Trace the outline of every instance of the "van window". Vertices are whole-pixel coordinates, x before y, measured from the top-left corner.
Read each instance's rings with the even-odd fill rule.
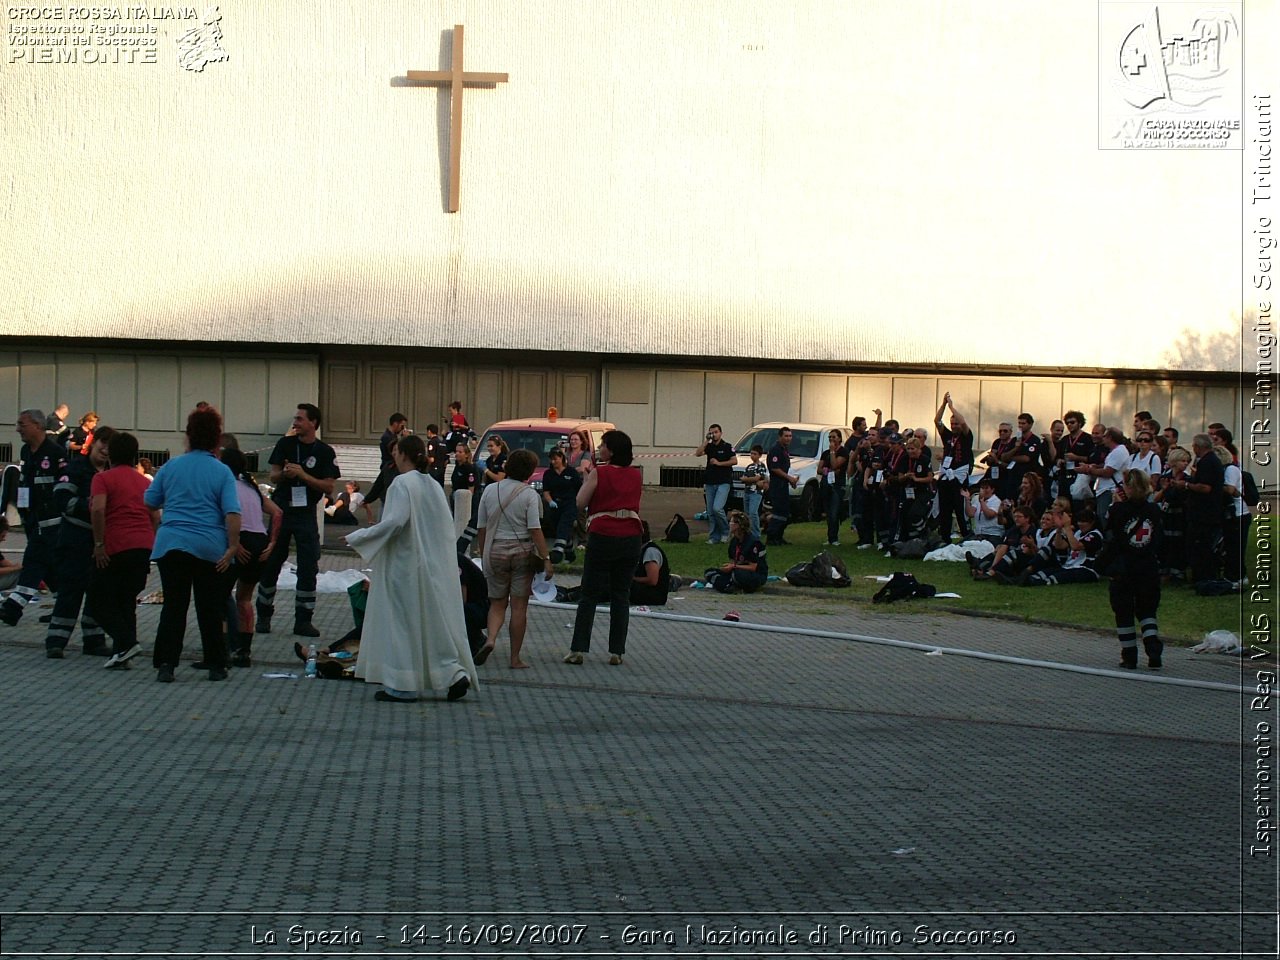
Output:
[[[549,464],[548,455],[551,450],[558,447],[568,448],[568,433],[563,431],[542,431],[523,429],[512,429],[497,431],[486,431],[475,454],[479,462],[487,462],[489,453],[487,445],[490,437],[496,434],[502,437],[509,450],[527,449],[538,455],[539,465],[544,467]]]

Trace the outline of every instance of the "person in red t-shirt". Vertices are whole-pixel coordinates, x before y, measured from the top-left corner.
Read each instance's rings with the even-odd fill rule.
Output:
[[[623,431],[611,430],[604,433],[596,447],[597,468],[586,475],[576,499],[579,511],[587,513],[588,538],[585,563],[570,652],[563,658],[566,664],[582,664],[588,651],[597,604],[608,599],[610,605],[609,648],[611,665],[621,665],[628,631],[631,581],[642,551],[642,526],[639,511],[642,488],[640,471],[633,467],[633,448],[631,438]]]
[[[136,470],[139,446],[134,435],[122,432],[114,435],[108,443],[109,469],[96,474],[92,480],[90,513],[93,530],[95,570],[88,592],[98,621],[112,641],[112,653],[105,665],[107,669],[128,669],[130,660],[139,650],[136,621],[136,598],[146,585],[158,517],[144,505],[143,496],[151,480]]]

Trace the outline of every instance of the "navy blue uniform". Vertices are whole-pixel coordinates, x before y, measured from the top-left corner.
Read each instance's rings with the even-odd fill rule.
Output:
[[[24,443],[21,448],[18,509],[27,539],[22,568],[16,586],[0,609],[0,621],[12,626],[18,623],[26,606],[38,597],[41,582],[45,582],[53,589],[57,588],[54,548],[62,521],[61,511],[54,498],[54,485],[67,479],[68,457],[65,448],[48,436],[34,451]]]

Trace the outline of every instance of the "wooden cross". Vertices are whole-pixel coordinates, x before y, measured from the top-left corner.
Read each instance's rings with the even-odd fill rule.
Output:
[[[449,188],[448,211],[455,212],[459,209],[462,114],[462,93],[465,86],[494,86],[499,83],[508,81],[508,73],[478,72],[463,72],[463,25],[455,25],[452,42],[451,69],[447,71],[408,70],[407,77],[411,84],[431,86],[448,86],[451,92]]]

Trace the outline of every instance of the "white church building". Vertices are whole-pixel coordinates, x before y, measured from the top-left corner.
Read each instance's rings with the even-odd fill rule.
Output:
[[[222,0],[216,7],[11,5],[0,10],[6,44],[0,69],[0,251],[0,426],[11,431],[19,410],[64,403],[140,434],[144,448],[180,447],[181,426],[195,401],[212,401],[250,448],[287,429],[297,402],[318,402],[330,442],[373,443],[396,409],[420,429],[460,399],[473,425],[558,410],[612,420],[650,452],[689,452],[713,419],[731,436],[766,419],[845,423],[878,407],[905,424],[927,425],[946,390],[988,442],[998,422],[1027,409],[1045,424],[1068,408],[1125,428],[1138,408],[1188,433],[1215,419],[1242,426],[1241,150],[1115,149],[1128,121],[1108,128],[1111,57],[1126,57],[1117,24],[1142,23],[1141,5],[1015,0],[757,0],[520,3],[509,0]],[[1242,34],[1225,26],[1212,38],[1240,83]]]

